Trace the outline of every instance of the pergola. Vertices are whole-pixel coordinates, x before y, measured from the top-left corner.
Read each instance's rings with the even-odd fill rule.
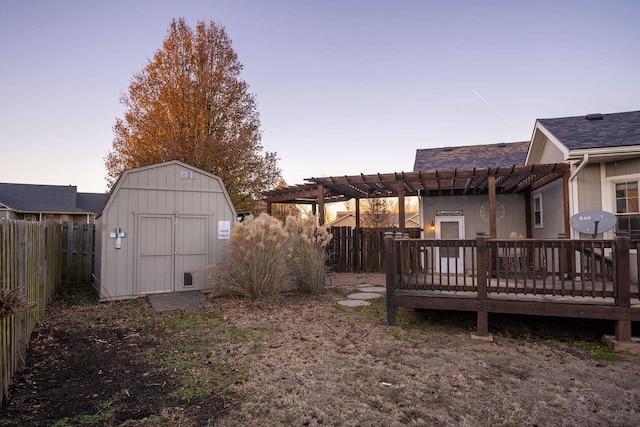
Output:
[[[558,179],[563,179],[565,234],[570,235],[568,186],[570,174],[570,165],[562,163],[554,164],[520,165],[458,169],[350,175],[313,178],[306,178],[307,183],[263,192],[268,213],[271,213],[271,206],[275,203],[302,204],[312,204],[314,215],[318,208],[320,224],[324,223],[324,203],[346,201],[352,199],[356,199],[356,228],[360,228],[360,199],[365,198],[398,197],[400,231],[404,232],[405,215],[404,198],[410,196],[435,197],[449,195],[487,195],[489,200],[490,238],[496,238],[496,194],[500,193],[509,194],[530,192]],[[529,198],[525,198],[527,205],[526,213],[530,216]]]

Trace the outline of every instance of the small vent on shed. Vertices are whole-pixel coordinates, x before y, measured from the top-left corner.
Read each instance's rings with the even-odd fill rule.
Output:
[[[189,179],[194,180],[197,178],[197,174],[193,171],[189,171],[181,170],[180,173],[180,178],[183,179]]]
[[[600,113],[595,113],[591,114],[586,115],[586,119],[590,121],[603,120],[603,115]]]

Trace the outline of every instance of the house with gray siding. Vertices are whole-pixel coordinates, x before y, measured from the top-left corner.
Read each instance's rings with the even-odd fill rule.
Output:
[[[525,164],[554,163],[564,162],[571,165],[571,176],[569,181],[570,215],[588,211],[608,211],[617,216],[617,227],[603,234],[605,238],[613,238],[615,232],[625,232],[633,239],[640,239],[640,215],[638,191],[640,180],[640,111],[605,114],[592,114],[571,117],[542,119],[536,121]],[[561,189],[557,186],[537,190],[532,193],[532,208],[536,209],[533,233],[534,238],[554,237],[558,200]],[[572,237],[579,238],[589,237],[572,230]]]
[[[68,222],[81,223],[93,223],[95,216],[101,209],[106,200],[106,193],[79,193],[76,186],[44,185],[9,183],[0,183],[0,219],[15,220]]]
[[[638,190],[640,186],[640,111],[599,114],[537,120],[530,141],[416,150],[414,171],[469,169],[516,165],[569,164],[571,172],[567,185],[563,180],[556,180],[529,191],[496,194],[496,237],[556,238],[566,233],[567,218],[582,212],[603,210],[615,214],[618,222],[613,229],[598,234],[598,238],[613,238],[617,232],[625,232],[634,240],[640,239],[640,211]],[[420,205],[422,227],[426,238],[473,238],[478,231],[488,234],[488,205],[486,196],[442,192],[421,198]],[[570,228],[570,238],[593,238]],[[632,266],[632,279],[637,281],[637,266]],[[569,201],[567,210],[564,205],[567,195]],[[428,227],[431,222],[436,227]]]

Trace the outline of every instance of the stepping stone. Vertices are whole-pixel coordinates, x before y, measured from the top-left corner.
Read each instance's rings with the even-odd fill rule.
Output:
[[[344,300],[338,301],[338,304],[341,305],[351,307],[370,306],[371,304],[369,301],[353,299],[349,299],[351,300]]]
[[[370,286],[362,286],[364,287],[359,287],[357,291],[367,293],[375,292],[385,294],[386,292],[386,288],[384,287]]]
[[[347,294],[347,298],[358,300],[367,300],[381,298],[382,296],[380,293],[376,292],[358,292],[360,293],[356,293],[348,295]]]

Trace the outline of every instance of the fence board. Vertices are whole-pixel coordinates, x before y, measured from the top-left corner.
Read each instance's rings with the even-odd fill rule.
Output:
[[[334,271],[341,272],[382,272],[384,269],[384,233],[389,231],[394,232],[398,232],[398,228],[365,228],[355,229],[351,227],[331,227],[330,232],[334,235],[328,247],[330,262],[330,266]],[[421,229],[413,228],[405,230],[411,238],[419,238],[421,233]]]
[[[46,304],[53,295],[61,277],[61,256],[62,228],[60,224],[52,223],[17,221],[0,221],[0,290],[18,292],[24,301],[37,305],[32,309],[8,315],[7,308],[0,300],[0,364],[0,402],[6,397],[11,380],[16,371],[24,365],[29,340],[37,321],[43,318]]]
[[[64,284],[87,283],[91,283],[95,256],[94,240],[95,240],[95,224],[86,224],[65,222],[62,226],[64,235],[62,257],[62,281]]]

